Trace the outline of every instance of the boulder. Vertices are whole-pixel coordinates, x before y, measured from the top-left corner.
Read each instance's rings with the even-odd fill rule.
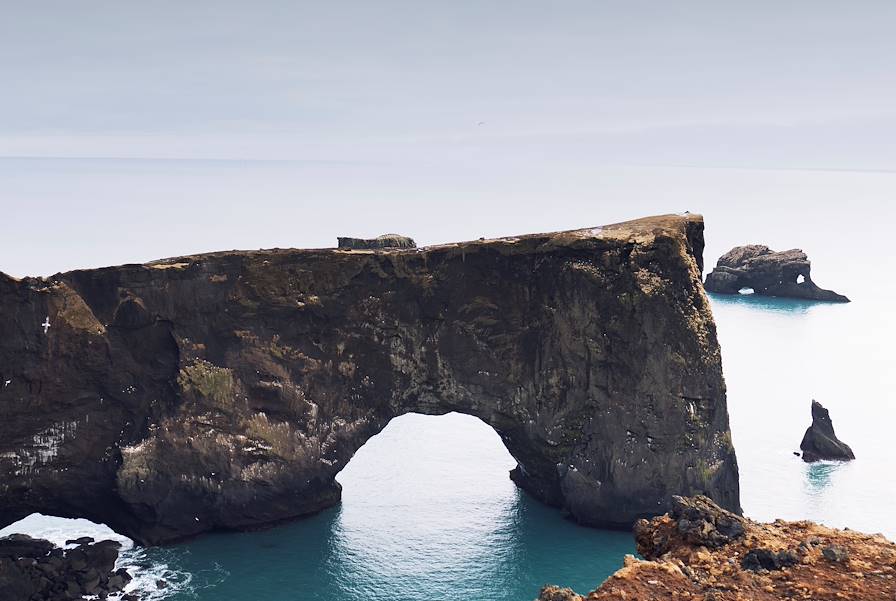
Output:
[[[722,294],[736,294],[744,288],[752,289],[755,294],[770,296],[795,298],[834,302],[849,302],[848,298],[835,292],[818,287],[811,279],[811,265],[805,252],[798,249],[777,252],[764,245],[749,245],[736,247],[718,259],[716,268],[706,276],[705,287],[707,291]]]
[[[416,248],[416,243],[412,238],[395,234],[385,234],[372,239],[366,239],[350,237],[341,237],[337,238],[339,249],[361,249]]]
[[[124,569],[114,570],[120,546],[118,542],[109,540],[92,543],[93,538],[85,537],[75,541],[83,541],[74,549],[60,549],[51,542],[21,534],[14,534],[0,540],[0,600],[33,600],[80,599],[87,595],[105,598],[110,593],[120,591],[131,579]]]
[[[789,550],[775,551],[763,548],[751,549],[743,558],[741,565],[745,570],[756,571],[762,570],[773,571],[793,566],[799,563],[799,558],[795,552]]]
[[[838,439],[835,433],[828,410],[819,403],[813,399],[811,407],[812,423],[805,433],[800,446],[803,460],[807,462],[812,462],[822,460],[841,460],[845,461],[855,459],[854,453],[849,446]]]
[[[662,556],[674,545],[683,540],[688,544],[696,547],[717,548],[742,538],[745,531],[743,518],[719,506],[706,496],[698,495],[693,497],[673,496],[669,515],[676,527],[674,539],[668,536],[668,531],[655,528],[653,523],[645,519],[640,520],[635,524],[634,531],[638,553],[647,558]]]
[[[55,546],[48,541],[41,539],[36,539],[24,534],[12,534],[8,536],[0,539],[0,558],[6,558],[14,560],[24,557],[33,558],[47,556]]]

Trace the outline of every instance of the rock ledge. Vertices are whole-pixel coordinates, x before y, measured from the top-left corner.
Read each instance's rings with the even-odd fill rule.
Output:
[[[606,580],[598,589],[584,596],[567,589],[551,586],[543,588],[538,601],[609,601],[632,600],[668,601],[778,601],[786,599],[811,599],[815,601],[877,601],[896,598],[896,545],[881,536],[828,528],[807,521],[760,523],[730,514],[704,497],[676,500],[677,509],[664,516],[641,522],[636,526],[637,549],[645,561],[627,556],[623,567]]]

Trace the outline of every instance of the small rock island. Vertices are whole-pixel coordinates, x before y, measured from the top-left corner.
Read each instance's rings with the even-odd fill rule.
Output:
[[[828,410],[819,403],[813,399],[811,407],[812,424],[806,431],[800,446],[803,460],[807,462],[812,462],[822,460],[837,460],[846,461],[855,459],[855,455],[849,446],[838,439],[835,433]]]
[[[811,265],[805,252],[799,249],[776,252],[763,245],[749,245],[736,247],[718,259],[716,268],[706,276],[705,287],[707,291],[722,294],[738,294],[741,289],[749,288],[759,295],[794,298],[833,302],[850,302],[847,297],[832,291],[820,288],[812,281],[810,273]]]

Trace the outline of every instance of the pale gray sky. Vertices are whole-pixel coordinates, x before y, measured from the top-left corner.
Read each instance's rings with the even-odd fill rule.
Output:
[[[423,2],[419,0],[367,2],[91,1],[4,2],[0,33],[0,67],[6,92],[0,96],[0,153],[5,156],[109,156],[368,160],[386,145],[394,153],[412,152],[415,143],[446,145],[446,153],[483,145],[574,145],[610,158],[635,161],[672,160],[680,152],[681,160],[761,163],[768,152],[774,167],[784,151],[804,150],[787,162],[793,165],[850,168],[896,168],[892,139],[896,138],[896,3],[888,1],[630,2],[604,1]]]
[[[397,228],[427,242],[589,225],[650,212],[701,211],[742,224],[751,206],[790,206],[795,220],[805,205],[834,217],[846,202],[888,214],[896,170],[896,3],[889,1],[602,1],[400,2],[66,1],[0,2],[0,182],[0,203],[5,221],[0,270],[22,275],[231,247],[329,245],[337,234],[372,235]],[[152,161],[44,161],[50,157],[140,159]]]

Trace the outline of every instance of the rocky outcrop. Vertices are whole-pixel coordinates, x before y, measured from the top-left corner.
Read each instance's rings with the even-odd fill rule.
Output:
[[[391,248],[416,248],[416,242],[411,238],[394,234],[386,234],[373,239],[366,239],[347,237],[339,237],[337,241],[339,249],[365,250]]]
[[[806,254],[798,249],[776,252],[761,244],[736,247],[718,259],[717,267],[707,275],[705,285],[707,291],[723,294],[737,294],[741,289],[750,288],[757,294],[762,295],[835,302],[849,302],[848,298],[832,291],[819,288],[812,280],[810,274],[811,266]]]
[[[787,599],[877,601],[896,598],[896,546],[882,536],[828,528],[808,522],[786,522],[779,520],[769,524],[743,519],[724,510],[708,499],[699,497],[694,499],[675,499],[673,511],[663,517],[639,521],[635,528],[637,549],[644,561],[627,555],[623,567],[604,582],[598,589],[584,596],[564,588],[549,586],[543,589],[538,601],[617,601],[621,600],[776,601]],[[742,526],[731,531],[732,523]]]
[[[807,462],[812,462],[822,460],[855,460],[855,455],[849,446],[838,439],[835,433],[829,411],[813,399],[811,407],[812,423],[805,433],[800,446],[803,460]]]
[[[673,493],[705,493],[729,509],[739,510],[737,465],[731,442],[718,343],[708,301],[701,285],[702,217],[693,215],[656,217],[599,228],[409,249],[226,252],[17,280],[0,279],[0,400],[0,524],[8,524],[32,512],[90,518],[144,543],[159,543],[215,529],[250,528],[314,512],[339,502],[337,475],[359,447],[394,417],[409,412],[439,414],[455,411],[477,416],[495,429],[519,464],[511,474],[517,485],[587,525],[623,526],[669,509]]]
[[[0,540],[0,599],[12,601],[69,601],[90,598],[105,598],[108,594],[121,592],[132,578],[124,568],[114,569],[120,546],[118,542],[108,540],[95,543],[90,537],[68,542],[77,544],[74,548],[62,549],[45,540],[32,538],[26,535],[15,534]],[[129,594],[127,598],[136,601],[137,597]]]

